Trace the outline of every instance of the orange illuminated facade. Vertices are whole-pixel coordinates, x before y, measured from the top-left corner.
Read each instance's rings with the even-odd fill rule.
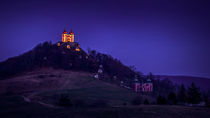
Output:
[[[74,32],[73,34],[72,29],[69,34],[66,32],[66,31],[65,29],[62,35],[62,42],[72,42],[73,44],[74,40]]]
[[[66,31],[65,29],[64,32],[62,34],[62,41],[58,42],[57,45],[59,47],[65,48],[76,51],[81,51],[81,49],[79,43],[75,42],[74,39],[74,34],[71,29],[70,33],[69,31],[69,35]]]

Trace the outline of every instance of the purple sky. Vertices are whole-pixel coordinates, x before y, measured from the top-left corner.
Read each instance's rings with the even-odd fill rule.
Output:
[[[61,40],[61,35],[64,29],[68,30],[72,29],[75,34],[75,40],[79,42],[82,48],[86,50],[89,47],[103,53],[109,54],[116,58],[117,58],[127,65],[135,65],[138,70],[146,74],[149,72],[156,74],[179,75],[188,75],[195,76],[210,77],[210,2],[202,0],[172,0],[141,0],[73,0],[75,1],[67,0],[0,0],[0,39],[1,43],[0,50],[0,61],[6,60],[9,57],[16,56],[31,49],[39,43],[46,41],[51,41],[54,43]]]

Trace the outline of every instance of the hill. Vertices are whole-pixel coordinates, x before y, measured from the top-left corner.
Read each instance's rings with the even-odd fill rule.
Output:
[[[100,79],[116,85],[120,85],[123,80],[124,85],[130,87],[133,85],[133,81],[135,74],[140,81],[144,81],[148,78],[152,79],[153,83],[153,95],[157,96],[160,94],[164,94],[166,97],[170,92],[175,90],[177,88],[167,81],[156,81],[155,78],[170,78],[173,76],[158,76],[152,77],[152,74],[145,76],[130,67],[124,65],[118,60],[109,55],[100,53],[93,50],[88,50],[88,53],[81,49],[80,51],[76,51],[65,47],[57,46],[57,44],[53,44],[50,42],[45,42],[36,46],[36,47],[29,51],[16,57],[9,58],[9,59],[0,63],[0,80],[6,80],[10,78],[13,79],[19,76],[22,76],[23,73],[29,72],[40,69],[45,68],[51,68],[55,70],[64,70],[69,71],[80,72],[91,73],[92,76],[98,73],[99,69],[103,68],[102,69],[103,73],[100,75]],[[169,79],[175,83],[180,84],[180,80],[183,80],[184,84],[188,85],[192,82],[191,80],[187,81],[186,77],[176,77],[176,79]],[[209,88],[207,85],[207,81],[200,82],[205,79],[200,79],[199,82],[195,81],[196,85],[200,83],[198,86],[205,88],[203,89]],[[34,79],[29,80],[32,81]]]
[[[124,118],[135,118],[142,117],[147,118],[154,117],[159,118],[166,117],[175,118],[180,117],[187,118],[196,118],[200,117],[204,118],[208,118],[209,114],[209,108],[193,107],[176,106],[160,105],[149,105],[131,106],[130,101],[135,97],[140,95],[135,93],[134,93],[129,90],[120,87],[116,85],[112,84],[93,78],[93,74],[89,72],[58,69],[48,68],[43,68],[41,69],[37,69],[32,71],[24,72],[16,76],[9,79],[0,80],[0,116],[3,118],[23,117],[32,118],[53,117],[60,118],[66,117],[81,118]],[[74,104],[78,105],[82,105],[83,107],[62,107],[58,106],[59,99],[62,95],[66,95]],[[83,105],[95,105],[99,107],[84,107]],[[145,98],[147,98],[151,101],[155,99],[148,96],[143,96]]]
[[[0,63],[0,117],[30,117],[34,118],[39,117],[52,117],[97,118],[116,117],[114,118],[157,117],[189,117],[193,118],[200,117],[208,117],[209,115],[208,108],[192,108],[181,106],[165,106],[155,105],[157,95],[167,96],[176,89],[170,81],[161,81],[153,79],[152,74],[144,76],[128,67],[124,65],[118,60],[113,58],[109,55],[99,53],[93,50],[89,50],[87,53],[81,49],[81,51],[76,51],[65,48],[58,47],[57,45],[46,42],[45,43],[37,45],[34,49],[16,57],[11,58],[5,61]],[[154,89],[152,93],[136,93],[131,90],[120,87],[119,85],[122,81],[129,86],[133,85],[132,81],[135,75],[137,75],[138,79],[144,80],[150,76],[152,80]],[[146,98],[151,105],[145,105],[135,106],[134,102],[142,103]],[[103,72],[100,76],[100,80],[95,78],[94,76],[98,71],[99,67]]]
[[[47,67],[51,67],[51,68],[68,70],[81,71],[94,73],[98,73],[99,65],[103,65],[104,76],[105,75],[106,75],[110,78],[116,77],[121,79],[122,80],[126,81],[130,81],[130,78],[134,78],[135,72],[133,71],[128,67],[124,65],[118,60],[113,58],[109,55],[98,53],[94,50],[90,50],[89,53],[87,53],[81,49],[80,51],[77,51],[57,46],[56,44],[53,44],[49,42],[45,42],[45,43],[37,45],[35,48],[19,56],[11,58],[5,61],[0,63],[0,79],[6,79],[14,76],[26,71],[30,71],[41,68]]]
[[[42,69],[36,70],[28,72],[25,72],[20,75],[16,77],[0,81],[0,95],[8,94],[12,94],[16,95],[21,96],[27,101],[50,105],[51,106],[55,105],[59,102],[59,98],[63,95],[67,95],[71,100],[80,100],[91,105],[92,104],[97,101],[103,101],[111,105],[121,105],[125,103],[129,104],[132,99],[139,95],[130,91],[115,85],[93,78],[93,74],[86,72],[75,71],[61,70],[57,70],[50,68],[44,68]]]
[[[209,87],[210,83],[210,79],[206,78],[199,77],[183,76],[177,76],[161,75],[156,75],[155,78],[158,79],[162,80],[167,78],[168,79],[174,83],[175,84],[179,85],[184,84],[186,87],[191,85],[192,82],[196,84],[198,86],[203,90],[210,90],[210,85]]]

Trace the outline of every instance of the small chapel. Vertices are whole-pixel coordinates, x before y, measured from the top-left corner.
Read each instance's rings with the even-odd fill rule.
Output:
[[[57,46],[61,47],[65,47],[65,48],[77,51],[80,51],[81,50],[80,47],[79,43],[75,42],[74,39],[74,34],[71,29],[70,33],[69,31],[69,35],[66,31],[65,29],[64,32],[62,34],[62,41],[58,42],[57,45]]]
[[[153,84],[150,78],[151,77],[147,78],[147,80],[143,82],[144,81],[140,82],[139,81],[135,76],[133,83],[133,90],[136,92],[152,92],[153,90]]]

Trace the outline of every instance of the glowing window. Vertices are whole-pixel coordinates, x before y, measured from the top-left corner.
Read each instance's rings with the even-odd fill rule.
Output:
[[[70,45],[67,45],[67,48],[70,49]]]
[[[80,49],[78,48],[74,49],[77,51],[80,51]]]
[[[60,46],[60,43],[58,43],[57,46]]]

